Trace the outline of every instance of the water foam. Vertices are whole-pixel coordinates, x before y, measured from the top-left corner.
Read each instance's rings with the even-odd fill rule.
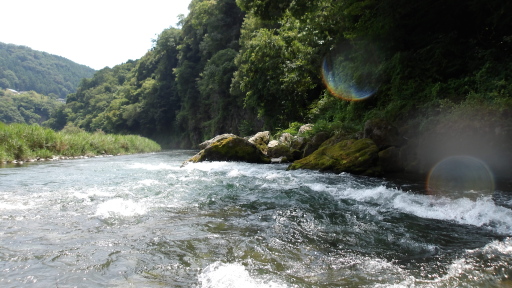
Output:
[[[512,235],[512,210],[495,204],[490,196],[481,197],[474,201],[467,198],[452,199],[444,198],[437,198],[427,195],[422,195],[405,192],[398,189],[393,189],[382,186],[366,189],[361,189],[347,188],[343,190],[338,189],[334,194],[329,186],[313,185],[311,189],[327,191],[338,197],[351,199],[363,202],[369,202],[378,204],[384,209],[392,209],[424,218],[451,221],[461,224],[490,228],[499,234]]]
[[[26,205],[21,204],[17,203],[13,204],[4,203],[0,202],[0,210],[25,210],[30,209],[34,206],[32,204]]]
[[[403,270],[400,283],[391,284],[373,284],[367,287],[393,287],[397,288],[414,287],[509,287],[510,281],[506,272],[508,266],[510,268],[512,252],[512,239],[508,238],[503,241],[495,240],[483,247],[472,250],[467,250],[465,255],[458,259],[453,260],[447,267],[446,274],[430,279],[417,278]]]
[[[227,175],[227,177],[234,178],[234,177],[238,177],[243,175],[243,173],[237,169],[232,169],[234,170],[229,171]]]
[[[270,288],[293,287],[270,280],[258,279],[252,277],[243,265],[236,263],[225,264],[220,262],[216,262],[204,268],[199,276],[200,287],[205,288],[236,288],[240,287],[249,288]]]
[[[134,188],[145,187],[154,185],[161,184],[161,182],[157,180],[151,179],[145,179],[137,182],[138,185],[134,186]]]
[[[71,194],[75,197],[81,199],[88,199],[91,197],[96,197],[94,196],[101,197],[108,197],[112,195],[112,192],[107,191],[96,187],[90,187],[86,189],[84,190],[86,191],[78,191],[74,189],[72,189]]]
[[[151,171],[170,170],[176,170],[180,168],[176,166],[163,163],[156,164],[136,163],[126,166],[130,169],[139,169]]]
[[[434,219],[453,221],[462,224],[474,225],[479,227],[486,226],[493,226],[496,232],[504,234],[512,234],[512,210],[496,205],[493,201],[491,197],[486,197],[480,198],[475,201],[466,198],[462,198],[454,200],[443,199],[439,200],[433,200],[428,197],[423,197],[422,202],[418,201],[411,197],[405,197],[401,196],[396,198],[394,202],[394,207],[400,210],[420,217]]]
[[[512,254],[512,238],[507,238],[502,241],[496,240],[491,242],[483,247],[472,250],[467,250],[464,257],[454,260],[447,268],[447,273],[441,277],[431,280],[423,280],[410,277],[399,286],[391,286],[394,287],[409,287],[413,286],[418,287],[457,287],[461,286],[466,287],[509,287],[508,275],[503,274],[506,270],[501,268],[510,267]],[[495,275],[500,273],[502,280],[497,280],[493,277],[489,277],[491,273]],[[417,285],[422,283],[426,285]],[[506,282],[500,283],[502,281]]]
[[[233,170],[232,169],[233,162],[219,161],[215,162],[211,162],[205,161],[206,162],[193,163],[189,163],[180,169],[184,169],[188,171],[197,170],[199,170],[205,172],[211,172],[225,170],[227,167],[229,170]]]
[[[147,208],[143,204],[135,202],[131,200],[125,200],[120,198],[116,198],[107,201],[98,205],[95,215],[101,217],[105,218],[117,215],[127,217],[146,214]]]

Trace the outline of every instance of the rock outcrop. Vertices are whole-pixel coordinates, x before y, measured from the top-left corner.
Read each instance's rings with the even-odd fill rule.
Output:
[[[380,150],[386,149],[390,147],[399,147],[405,144],[406,140],[404,138],[399,132],[398,128],[393,125],[387,121],[379,118],[375,118],[367,121],[364,127],[364,138],[368,138],[373,140]]]
[[[220,134],[222,135],[218,135],[211,139],[203,142],[198,145],[200,149],[204,149],[211,145],[213,143],[220,140],[229,138],[234,137],[239,137],[233,134]]]
[[[322,132],[313,135],[311,125],[304,126],[296,137],[286,132],[272,139],[269,131],[261,132],[245,139],[232,134],[223,134],[200,144],[201,151],[189,160],[190,162],[211,161],[239,161],[253,163],[278,163],[293,162],[287,169],[307,169],[338,173],[344,172],[372,176],[410,177],[427,175],[434,165],[445,158],[454,155],[469,155],[485,162],[496,176],[505,179],[510,179],[508,172],[512,167],[512,127],[511,123],[490,119],[474,119],[454,121],[449,117],[432,118],[419,129],[419,123],[409,122],[400,129],[384,119],[373,119],[366,122],[364,129],[358,133],[347,134],[339,133],[331,137],[328,133]]]
[[[406,139],[400,134],[398,129],[390,123],[382,119],[374,119],[366,122],[364,133],[352,134],[354,135],[340,133],[329,138],[328,134],[324,132],[319,133],[310,138],[303,150],[303,159],[294,162],[288,169],[309,169],[323,171],[329,171],[337,173],[344,172],[375,176],[398,173],[404,171],[404,165],[408,164],[404,161],[403,157],[412,157],[411,153],[405,155],[405,150],[401,154],[403,145],[407,144]]]
[[[325,141],[329,139],[329,134],[325,132],[320,132],[312,137],[306,144],[303,150],[303,157],[306,157],[310,155],[320,147]]]
[[[378,165],[378,154],[379,150],[376,144],[370,139],[348,140],[343,140],[333,145],[323,145],[317,150],[310,155],[291,164],[288,168],[289,170],[306,169],[330,172],[338,173],[345,172],[354,174],[371,175],[376,175],[380,173]]]
[[[257,146],[243,138],[233,135],[228,136],[224,133],[223,137],[216,137],[211,140],[205,141],[210,143],[202,150],[184,163],[190,162],[215,161],[235,161],[253,163],[271,163],[270,158],[265,155]]]
[[[248,139],[249,142],[255,145],[265,154],[267,153],[268,146],[270,139],[270,133],[269,131],[265,131],[263,132],[259,132],[253,136]]]

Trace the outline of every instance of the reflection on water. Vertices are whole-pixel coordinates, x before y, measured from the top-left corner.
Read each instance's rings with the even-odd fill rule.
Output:
[[[434,199],[420,191],[408,191],[402,182],[399,189],[393,182],[344,174],[325,174],[309,171],[286,171],[286,165],[265,165],[220,162],[190,164],[180,169],[182,162],[195,152],[189,151],[171,151],[162,153],[63,161],[0,169],[0,212],[2,233],[0,237],[0,286],[6,287],[278,287],[504,287],[512,274],[512,215],[510,194],[502,191],[475,199]]]

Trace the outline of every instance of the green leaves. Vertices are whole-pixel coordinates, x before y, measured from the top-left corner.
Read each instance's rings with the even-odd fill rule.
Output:
[[[161,139],[175,147],[190,147],[220,133],[251,133],[262,129],[274,131],[288,127],[292,123],[309,123],[317,120],[317,126],[337,130],[341,127],[359,127],[365,119],[376,115],[396,119],[413,110],[437,105],[447,98],[456,105],[470,96],[505,104],[508,79],[512,73],[510,67],[512,44],[512,21],[509,16],[512,4],[497,0],[412,1],[402,0],[287,0],[281,1],[259,0],[192,0],[188,16],[180,19],[181,29],[171,28],[164,30],[154,42],[154,47],[139,60],[98,71],[93,78],[82,81],[77,92],[69,95],[66,107],[56,111],[49,123],[54,127],[62,127],[68,122],[90,131],[101,129],[106,132],[135,133]],[[351,103],[333,98],[327,88],[334,94],[346,85],[350,91],[374,97],[359,97],[360,102]],[[336,79],[340,89],[334,89],[327,79],[322,79],[322,70],[325,66],[331,70],[323,74]],[[6,70],[0,84],[17,80]],[[23,106],[23,116],[35,112]],[[10,117],[23,117],[9,113]]]
[[[7,91],[0,90],[4,95],[0,97],[0,121],[7,123],[26,123],[31,124],[36,123],[41,124],[50,118],[50,114],[64,104],[50,97],[36,93],[37,92],[31,91],[17,94]]]
[[[32,90],[42,94],[49,95],[53,93],[61,98],[65,98],[67,94],[71,93],[75,91],[82,78],[90,77],[94,74],[94,70],[84,65],[80,65],[62,57],[49,54],[44,52],[36,51],[24,46],[0,43],[0,88],[7,89],[7,88],[14,89],[18,91],[28,91]]]

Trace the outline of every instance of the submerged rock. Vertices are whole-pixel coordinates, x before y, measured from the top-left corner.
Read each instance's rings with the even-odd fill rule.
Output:
[[[306,169],[332,172],[337,173],[345,172],[354,174],[373,175],[379,174],[379,168],[377,163],[379,150],[376,144],[370,139],[365,139],[353,140],[343,140],[333,145],[324,145],[310,155],[291,164],[288,168],[289,170]]]
[[[270,163],[271,161],[256,145],[243,138],[233,135],[218,138],[210,143],[207,147],[188,160],[187,162],[218,161],[235,161],[253,163]]]

